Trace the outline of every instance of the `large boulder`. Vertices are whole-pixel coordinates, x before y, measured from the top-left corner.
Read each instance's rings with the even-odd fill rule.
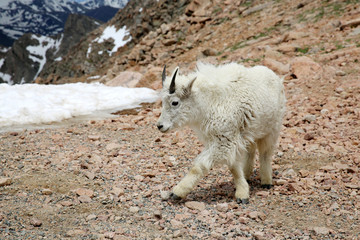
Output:
[[[323,69],[320,64],[317,63],[310,58],[305,56],[300,56],[302,57],[297,57],[292,60],[290,66],[290,71],[293,76],[300,80],[306,80],[304,81],[313,80],[318,80],[322,79]]]
[[[110,86],[119,86],[131,88],[135,87],[143,76],[141,73],[128,71],[123,71],[125,72],[120,72],[116,77],[106,82],[105,85]]]

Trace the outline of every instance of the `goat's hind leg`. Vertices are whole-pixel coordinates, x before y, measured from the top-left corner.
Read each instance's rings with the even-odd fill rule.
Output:
[[[258,139],[257,144],[259,152],[260,168],[260,172],[261,186],[264,188],[270,189],[272,185],[272,168],[271,164],[272,160],[272,156],[275,149],[276,145],[277,136],[269,135],[259,140]]]
[[[245,161],[244,162],[244,170],[245,178],[249,183],[251,175],[253,172],[254,163],[256,148],[256,144],[254,143],[248,146],[246,153],[242,153],[246,155],[244,157],[239,155],[241,154],[239,153],[238,152],[237,160],[239,160],[243,157]]]
[[[238,161],[236,161],[233,165],[229,167],[231,172],[232,173],[234,178],[234,182],[236,189],[235,196],[238,203],[248,204],[249,202],[249,186],[245,178],[242,164]]]

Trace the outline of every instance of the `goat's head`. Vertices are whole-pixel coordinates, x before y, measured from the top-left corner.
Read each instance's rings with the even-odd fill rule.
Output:
[[[193,107],[194,103],[191,92],[193,84],[196,79],[196,77],[190,79],[185,76],[181,76],[178,74],[179,68],[177,67],[172,75],[171,82],[169,83],[170,78],[166,78],[166,67],[165,65],[162,75],[162,85],[163,87],[161,95],[162,97],[162,110],[161,115],[157,123],[158,129],[162,132],[166,132],[172,129],[182,127],[190,122],[194,113]]]

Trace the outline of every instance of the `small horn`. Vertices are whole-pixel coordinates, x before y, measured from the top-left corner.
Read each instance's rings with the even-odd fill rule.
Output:
[[[169,90],[169,93],[172,94],[175,92],[175,80],[177,73],[179,69],[180,68],[176,68],[174,75],[173,75]]]
[[[166,77],[166,66],[165,64],[162,74],[162,85],[163,87]]]

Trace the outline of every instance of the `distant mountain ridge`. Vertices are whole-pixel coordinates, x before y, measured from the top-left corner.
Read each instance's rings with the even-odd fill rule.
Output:
[[[1,0],[0,5],[0,45],[7,46],[11,46],[15,40],[19,38],[25,33],[32,33],[47,36],[53,36],[62,32],[66,21],[69,15],[73,13],[86,15],[105,22],[112,18],[119,9],[124,7],[128,0],[102,0],[98,1],[92,0],[88,0],[80,3],[68,0]]]
[[[103,23],[87,16],[78,14],[70,14],[67,20],[64,28],[64,32],[55,36],[45,36],[28,33],[25,34],[15,41],[11,48],[7,49],[6,53],[1,52],[0,57],[0,83],[16,84],[31,83],[47,65],[49,62],[58,61],[65,55],[88,33],[100,26]]]

